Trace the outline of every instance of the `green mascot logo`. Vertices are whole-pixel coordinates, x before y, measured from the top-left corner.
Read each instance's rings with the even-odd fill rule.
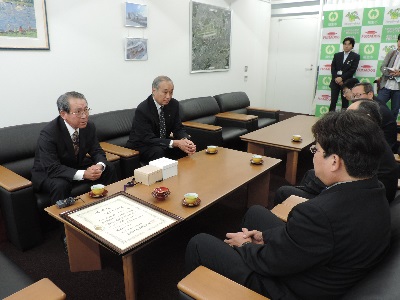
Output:
[[[360,82],[364,82],[371,83],[369,79],[367,78],[362,78],[361,77]]]
[[[323,115],[327,113],[328,113],[329,109],[327,106],[321,106],[319,111],[321,115]]]
[[[326,47],[325,50],[325,51],[327,55],[331,55],[335,53],[335,49],[334,45],[330,45]]]
[[[331,80],[331,77],[329,76],[325,76],[327,77],[323,77],[322,82],[324,85],[329,85]]]

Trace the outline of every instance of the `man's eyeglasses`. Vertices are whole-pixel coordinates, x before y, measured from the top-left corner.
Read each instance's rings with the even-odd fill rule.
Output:
[[[76,116],[80,116],[80,117],[84,116],[88,116],[90,113],[91,109],[89,108],[85,108],[84,110],[75,112],[71,112],[69,113]]]
[[[362,95],[367,95],[367,93],[363,92],[365,93],[353,94],[354,99],[355,98],[356,99],[361,98]]]
[[[317,149],[318,148],[314,145],[313,144],[310,148],[310,152],[313,154],[317,153],[315,152],[320,152],[324,154],[325,154],[325,152]]]

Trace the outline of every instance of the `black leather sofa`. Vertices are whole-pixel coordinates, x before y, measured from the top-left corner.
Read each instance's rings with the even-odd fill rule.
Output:
[[[216,95],[214,96],[219,106],[221,112],[231,112],[240,114],[253,115],[259,117],[256,119],[257,123],[256,128],[259,129],[275,123],[279,121],[279,110],[250,107],[250,101],[246,93],[242,92],[233,92]]]
[[[26,250],[42,242],[42,231],[46,229],[52,219],[44,212],[44,208],[50,205],[49,196],[34,192],[30,179],[37,142],[40,132],[47,122],[29,124],[0,128],[0,211],[3,215],[8,239],[19,249]],[[109,158],[109,153],[115,154],[112,163],[120,175],[120,179],[132,176],[134,169],[140,166],[138,152],[123,147],[128,139],[134,113],[134,109],[125,109],[90,116],[89,120],[95,123],[101,145]],[[72,190],[72,195],[76,196],[88,192],[88,185],[80,185]]]
[[[238,149],[240,146],[240,136],[245,134],[253,129],[253,124],[249,121],[234,120],[219,118],[216,115],[221,112],[218,104],[214,97],[209,96],[207,97],[202,97],[186,99],[179,102],[180,108],[180,116],[187,132],[191,135],[192,139],[196,144],[197,150],[203,150],[209,145],[223,146],[234,149]]]
[[[395,300],[400,299],[400,291],[399,287],[400,277],[400,196],[399,192],[394,201],[390,204],[391,216],[391,246],[389,251],[382,261],[361,281],[352,288],[341,300]],[[228,292],[234,290],[235,299],[264,299],[258,295],[254,295],[246,288],[237,284],[232,285],[232,281],[206,268],[202,267],[195,270],[181,281],[178,285],[179,295],[179,299],[229,299],[226,297]],[[215,289],[210,291],[209,286],[214,285]],[[227,288],[218,288],[226,286]],[[206,281],[211,280],[211,282]]]

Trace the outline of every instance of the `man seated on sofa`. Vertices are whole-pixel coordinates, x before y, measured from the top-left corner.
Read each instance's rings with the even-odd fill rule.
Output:
[[[53,205],[58,200],[64,199],[70,196],[73,185],[83,182],[87,184],[87,191],[90,191],[90,185],[101,183],[105,185],[115,182],[117,179],[115,168],[107,162],[105,154],[98,141],[94,124],[88,121],[89,111],[87,101],[83,95],[77,92],[67,92],[59,97],[57,101],[59,116],[46,125],[41,132],[38,140],[32,172],[32,178],[33,186],[36,191],[43,192],[49,194]],[[91,157],[86,157],[88,153]]]
[[[140,103],[136,110],[129,139],[126,145],[127,148],[138,150],[142,161],[148,163],[149,161],[163,157],[174,159],[182,158],[185,154],[193,154],[196,150],[195,144],[190,140],[190,136],[185,131],[180,119],[179,112],[179,102],[173,98],[174,85],[171,79],[166,76],[159,76],[153,80],[152,89],[152,93],[147,99]],[[169,137],[172,132],[173,138]]]
[[[295,206],[289,214],[287,224],[282,221],[267,209],[261,206],[253,206],[245,214],[241,231],[236,233],[227,233],[224,241],[206,234],[200,234],[191,239],[186,249],[186,265],[188,273],[202,265],[222,275],[272,299],[338,299],[363,278],[380,262],[387,252],[390,241],[390,218],[389,205],[385,196],[385,189],[375,176],[378,164],[377,158],[383,150],[384,138],[378,126],[366,115],[352,110],[345,113],[330,112],[316,122],[312,128],[316,143],[312,148],[315,173],[327,187],[320,195]]]

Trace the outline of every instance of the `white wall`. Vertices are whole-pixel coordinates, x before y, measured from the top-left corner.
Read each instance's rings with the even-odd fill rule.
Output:
[[[124,26],[124,1],[106,0],[46,0],[50,43],[50,51],[0,50],[0,96],[2,107],[0,114],[0,127],[52,120],[57,115],[56,102],[57,97],[66,91],[77,90],[85,95],[94,114],[112,110],[135,107],[151,93],[151,81],[158,75],[166,75],[172,78],[175,84],[174,98],[181,100],[193,97],[213,95],[226,92],[243,90],[248,94],[253,106],[265,106],[265,83],[271,9],[269,3],[257,0],[202,0],[202,2],[232,9],[231,69],[227,72],[200,73],[190,74],[189,19],[190,0],[136,0],[131,2],[148,5],[148,27],[144,29]],[[148,61],[124,61],[124,41],[126,37],[148,38]],[[244,66],[249,66],[248,81],[244,81]]]

